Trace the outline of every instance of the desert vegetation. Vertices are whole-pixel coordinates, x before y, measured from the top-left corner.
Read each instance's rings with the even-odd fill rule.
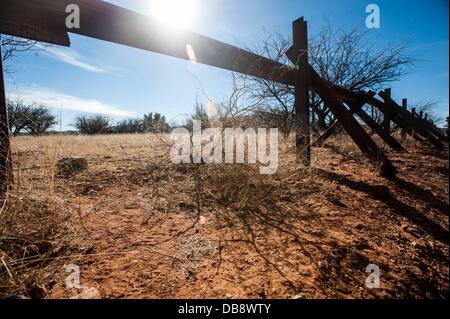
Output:
[[[288,298],[409,297],[445,297],[448,290],[448,217],[448,159],[408,139],[409,154],[392,154],[393,159],[403,168],[398,179],[390,182],[380,177],[345,134],[334,136],[322,148],[313,148],[313,165],[308,169],[296,163],[292,137],[281,139],[280,169],[275,176],[264,177],[251,165],[172,165],[166,158],[168,135],[144,134],[139,135],[57,136],[20,136],[13,139],[15,183],[1,210],[0,236],[3,267],[1,273],[2,297],[83,297],[84,288],[70,289],[65,288],[66,266],[71,263],[80,266],[82,286],[95,288],[94,297],[150,297]],[[59,158],[82,155],[87,158],[89,166],[86,171],[67,178],[56,177],[56,163]],[[370,262],[382,265],[382,289],[365,290],[365,268]]]
[[[22,101],[17,99],[15,100],[8,99],[7,104],[9,119],[9,128],[12,134],[16,134],[23,132],[34,135],[39,135],[48,131],[51,127],[57,123],[56,118],[46,106],[36,104],[38,103],[27,104]]]
[[[156,47],[155,51],[185,59],[184,46],[189,60],[231,70],[231,93],[222,101],[212,101],[197,78],[200,87],[196,102],[180,100],[180,106],[191,108],[193,113],[178,123],[169,123],[164,115],[155,112],[118,120],[103,114],[78,114],[71,123],[74,133],[51,130],[59,122],[49,106],[9,99],[0,123],[4,123],[1,149],[2,187],[0,206],[0,298],[293,298],[449,298],[449,254],[448,117],[446,133],[435,125],[443,120],[433,113],[436,103],[404,100],[398,105],[387,87],[414,70],[416,58],[408,55],[407,43],[379,47],[372,44],[360,29],[343,30],[328,24],[307,41],[306,22],[303,18],[294,22],[294,29],[305,31],[299,38],[268,31],[247,51],[192,33],[184,33],[173,42],[159,41],[156,46],[142,30],[143,17],[129,11],[121,11],[108,2],[97,1],[84,4],[91,22],[102,18],[100,7],[121,17],[113,32],[123,23],[139,42],[135,48]],[[209,144],[210,140],[193,141],[195,122],[218,133],[221,147],[226,128],[256,130],[277,129],[278,170],[272,175],[260,174],[259,163],[207,163],[202,157],[196,164],[175,162],[170,158],[174,128],[187,131],[187,145]],[[41,51],[44,47],[36,41],[5,37],[3,57],[6,72],[14,72],[14,62],[20,52]],[[372,266],[380,269],[380,285],[375,289],[367,285]],[[102,33],[100,39],[124,44],[124,34]],[[198,60],[189,38],[209,49],[206,54],[196,47]],[[191,160],[196,156],[190,147],[186,157]],[[299,48],[300,39],[308,50]]]
[[[143,118],[134,118],[121,120],[114,123],[111,119],[106,116],[98,115],[93,115],[89,116],[85,115],[81,115],[76,118],[72,126],[80,133],[89,135],[102,134],[110,134],[114,133],[121,134],[133,134],[155,132],[153,133],[161,132],[167,132],[170,130],[170,126],[166,121],[165,117],[158,113],[148,113],[150,114],[145,114]]]

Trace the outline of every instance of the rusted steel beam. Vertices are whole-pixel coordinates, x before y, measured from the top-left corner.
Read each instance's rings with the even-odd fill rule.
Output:
[[[409,111],[405,111],[391,99],[391,103],[386,103],[379,100],[374,97],[370,99],[369,98],[368,103],[382,110],[387,108],[391,108],[393,113],[392,119],[396,125],[401,128],[406,130],[408,134],[418,141],[423,143],[424,139],[430,139],[430,143],[434,145],[436,149],[441,150],[443,146],[437,139],[430,134],[429,130],[420,126],[418,122],[418,118],[414,116],[415,111],[414,107],[411,114]],[[382,94],[384,92],[379,92]]]
[[[414,117],[415,109],[412,109],[412,113],[406,110],[403,110],[396,102],[389,98],[389,103],[384,102],[374,97],[367,100],[367,103],[377,108],[383,113],[389,110],[392,116],[392,121],[401,128],[407,131],[407,133],[417,140],[423,143],[423,138],[427,139],[430,143],[434,145],[437,150],[442,150],[443,146],[441,142],[436,137],[431,134],[432,129],[429,124],[426,128],[420,124],[420,119],[415,116]],[[335,92],[345,101],[356,103],[362,99],[364,99],[364,92],[355,92],[340,86],[330,84]],[[382,91],[378,94],[384,96],[384,91]],[[422,138],[417,135],[418,133]]]
[[[57,2],[53,5],[60,10],[58,11],[49,10],[44,7],[37,5],[32,5],[32,1],[26,0],[1,0],[0,5],[0,33],[16,36],[33,40],[40,41],[63,46],[70,46],[70,41],[67,33],[64,27],[66,18],[65,9],[61,2]]]
[[[324,131],[326,131],[328,128],[324,122],[325,121],[318,119],[321,118],[326,118],[327,114],[320,109],[319,106],[320,105],[312,104],[311,107],[312,111],[316,114],[318,118],[316,122],[316,125],[313,126],[316,127],[316,126]]]
[[[315,147],[321,147],[326,140],[334,134],[336,130],[339,126],[340,125],[338,121],[335,121],[327,130],[314,141],[313,140],[312,146]]]
[[[383,119],[382,126],[384,130],[387,134],[390,134],[391,126],[392,112],[391,108],[387,108],[383,110]],[[389,88],[384,90],[385,95],[391,98],[391,89]]]
[[[298,159],[306,166],[310,165],[311,158],[310,129],[309,84],[308,71],[308,46],[307,23],[303,17],[293,22],[293,48],[296,52],[295,56],[298,57],[295,61],[292,61],[299,71],[296,74],[295,97],[295,113],[296,135],[296,149]]]
[[[404,146],[406,144],[407,138],[407,131],[405,129],[401,129],[401,142]],[[407,111],[407,106],[408,102],[406,98],[402,99],[402,109],[405,111]]]
[[[448,136],[445,135],[440,132],[434,124],[432,120],[431,122],[427,123],[428,128],[431,132],[433,134],[439,139],[443,142],[448,143],[449,141],[449,140]]]
[[[391,136],[389,132],[386,132],[385,128],[381,126],[372,119],[362,108],[366,104],[364,100],[362,103],[346,102],[349,106],[352,113],[357,115],[361,120],[365,122],[370,129],[371,129],[383,139],[383,141],[387,143],[393,150],[401,152],[406,152],[403,146],[396,140]]]
[[[426,139],[438,150],[443,150],[443,145],[439,139],[433,135],[427,126],[423,125],[422,121],[416,118],[410,113],[406,111],[406,112],[393,100],[387,95],[382,91],[377,94],[384,100],[386,107],[390,108],[397,118],[402,118],[402,124],[406,123],[406,124],[412,131],[417,133]]]
[[[11,162],[10,141],[10,137],[8,120],[8,116],[5,91],[5,85],[4,80],[2,47],[1,38],[0,34],[0,197],[4,195],[8,188],[8,184],[12,182],[12,167]]]
[[[439,139],[443,142],[448,142],[448,136],[446,136],[440,132],[431,124],[419,118],[415,108],[411,108],[411,112],[405,110],[394,101],[395,105],[390,105],[383,102],[374,97],[373,97],[366,101],[369,104],[377,108],[382,112],[391,111],[391,120],[398,126],[407,130],[408,133],[415,138],[418,136],[414,132],[415,125],[422,123],[427,134],[431,133],[435,135],[437,139]],[[366,93],[364,92],[356,92],[335,84],[329,83],[327,84],[334,89],[333,90],[343,101],[348,102],[357,103],[363,99]],[[425,137],[427,136],[422,134],[424,130],[422,129],[422,133],[416,132]],[[424,141],[421,137],[418,141]]]
[[[364,154],[374,161],[378,162],[380,167],[380,174],[385,177],[391,178],[395,176],[397,172],[397,170],[377,145],[355,119],[349,110],[344,106],[342,101],[312,67],[309,65],[309,74],[311,82],[315,92],[320,96],[346,131]]]
[[[383,99],[387,98],[390,103],[386,103],[386,107],[391,107],[395,115],[401,118],[410,123],[413,128],[417,129],[418,133],[426,137],[426,135],[436,135],[435,133],[439,133],[439,135],[443,135],[438,132],[434,132],[435,130],[431,125],[431,124],[426,121],[422,118],[417,113],[415,108],[412,109],[412,112],[405,110],[392,99],[385,95],[383,91],[377,94]],[[436,139],[438,139],[442,136],[432,136]],[[422,114],[423,117],[423,111]]]
[[[443,134],[431,123],[425,120],[420,118],[420,116],[416,113],[416,109],[412,108],[411,112],[395,103],[394,105],[395,109],[399,116],[403,117],[408,118],[413,122],[424,127],[424,129],[430,131],[427,133],[432,133],[435,137],[443,142],[447,142],[448,144],[448,137]]]
[[[449,143],[447,142],[449,141],[448,136],[447,136],[441,133],[434,124],[427,119],[428,115],[429,114],[425,114],[425,118],[415,117],[419,122],[423,125],[434,135],[440,140],[443,142]]]
[[[250,52],[196,33],[180,29],[175,32],[170,28],[149,17],[106,2],[98,1],[72,0],[21,0],[16,5],[18,11],[39,7],[41,12],[46,12],[50,15],[58,16],[64,13],[65,6],[69,4],[78,4],[81,13],[80,28],[66,29],[64,21],[53,29],[56,33],[64,31],[145,50],[216,67],[290,85],[295,85],[295,70],[287,66]],[[19,14],[13,18],[22,19],[21,15]]]

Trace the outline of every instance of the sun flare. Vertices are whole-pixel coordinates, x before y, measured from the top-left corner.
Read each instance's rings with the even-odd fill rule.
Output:
[[[197,17],[199,8],[198,4],[198,0],[154,0],[150,8],[152,16],[153,16],[161,22],[168,26],[172,28],[178,29],[183,28],[183,29],[191,27],[195,21]]]

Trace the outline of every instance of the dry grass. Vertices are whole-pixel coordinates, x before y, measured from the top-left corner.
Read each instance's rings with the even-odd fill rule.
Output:
[[[65,157],[82,156],[90,159],[91,164],[101,159],[106,159],[110,162],[126,160],[157,158],[161,137],[153,134],[148,135],[80,136],[20,136],[12,139],[12,151],[14,167],[14,184],[9,191],[0,213],[0,276],[2,291],[1,297],[15,296],[38,297],[46,294],[40,282],[47,275],[38,272],[49,263],[71,253],[71,244],[77,241],[76,237],[83,237],[85,232],[83,221],[80,215],[81,209],[76,200],[77,194],[69,187],[60,183],[55,195],[56,181],[56,167],[58,160]],[[67,201],[75,197],[75,201]]]
[[[327,283],[325,271],[347,289],[348,282],[340,283],[339,271],[334,268],[334,258],[347,258],[351,266],[366,261],[373,253],[356,253],[352,245],[377,247],[373,241],[380,238],[395,249],[374,248],[373,256],[397,257],[397,250],[406,248],[394,240],[387,239],[407,217],[398,215],[405,209],[401,196],[407,201],[417,201],[417,214],[427,214],[430,206],[433,222],[448,227],[437,217],[442,205],[442,188],[433,189],[438,195],[423,204],[416,196],[411,197],[395,184],[387,184],[378,177],[372,164],[364,158],[348,137],[342,134],[328,140],[324,148],[314,149],[311,169],[297,164],[292,137],[280,141],[279,171],[273,176],[260,176],[257,165],[172,165],[167,157],[167,137],[149,134],[143,135],[17,137],[12,141],[15,181],[0,216],[0,251],[2,258],[0,277],[2,296],[27,297],[64,296],[67,292],[62,288],[64,263],[68,260],[118,269],[139,265],[134,258],[147,255],[134,247],[143,247],[146,252],[156,252],[162,257],[150,265],[148,260],[132,272],[145,275],[125,296],[140,297],[149,295],[149,288],[160,292],[159,296],[215,296],[235,286],[219,281],[216,290],[204,286],[200,278],[208,277],[208,285],[221,275],[234,276],[230,267],[244,256],[255,256],[247,267],[255,270],[250,276],[255,278],[272,267],[276,273],[270,275],[278,287],[277,293],[258,292],[250,296],[286,297],[299,287],[296,272],[286,272],[290,265],[301,263],[319,273],[302,283],[311,289],[306,295],[312,297],[336,297],[338,292]],[[56,163],[61,157],[83,156],[88,159],[89,170],[68,179],[55,177]],[[128,271],[114,278],[93,269],[88,278],[103,278],[103,296],[120,297],[120,276],[128,276]],[[430,292],[421,286],[409,292],[394,289],[382,296],[419,296],[422,290]],[[354,228],[359,225],[371,224],[375,221],[386,223],[370,231],[372,237],[360,234]],[[154,282],[147,273],[148,266],[164,269]],[[190,284],[181,289],[175,279],[182,272]],[[431,253],[422,259],[445,268]],[[441,247],[426,231],[422,230],[421,236]],[[415,162],[404,158],[397,159],[407,168]],[[349,276],[346,280],[361,280],[363,274]],[[414,149],[417,143],[408,139],[407,147]],[[435,284],[436,277],[427,277],[424,282]],[[416,183],[416,175],[402,176]],[[318,259],[332,264],[318,267]],[[373,296],[354,291],[353,296]],[[448,163],[441,171],[448,176]],[[350,229],[357,232],[349,237]],[[431,290],[435,297],[441,293]],[[162,279],[167,283],[157,286]],[[433,163],[428,157],[426,163]],[[336,210],[342,217],[336,217]]]

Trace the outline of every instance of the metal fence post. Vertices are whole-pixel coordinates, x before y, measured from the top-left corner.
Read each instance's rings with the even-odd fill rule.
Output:
[[[308,44],[307,23],[303,17],[293,22],[293,48],[298,54],[298,58],[296,62],[297,69],[295,91],[295,113],[296,135],[296,148],[298,157],[305,166],[309,166],[311,158],[310,129],[309,93],[308,59]]]
[[[10,137],[8,121],[8,117],[6,101],[3,67],[2,42],[0,34],[0,196],[4,195],[7,190],[8,185],[12,180],[12,173],[11,168],[12,168],[10,149]]]

